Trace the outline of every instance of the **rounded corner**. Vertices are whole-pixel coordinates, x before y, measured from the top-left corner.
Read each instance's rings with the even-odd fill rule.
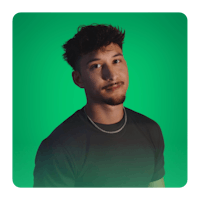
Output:
[[[15,187],[20,188],[20,187],[16,185],[13,179],[12,178],[12,182]]]
[[[183,15],[186,20],[187,22],[188,20],[187,15],[184,13],[180,12],[179,14]]]
[[[12,21],[13,21],[15,17],[16,19],[16,15],[17,16],[21,13],[23,12],[17,12],[12,16]]]
[[[179,187],[181,188],[185,187],[188,183],[188,179],[187,179],[183,186]]]
[[[189,187],[188,186],[188,182],[186,182],[186,184],[182,187],[181,188]]]
[[[15,188],[19,188],[21,187],[17,187],[12,181],[12,183]]]

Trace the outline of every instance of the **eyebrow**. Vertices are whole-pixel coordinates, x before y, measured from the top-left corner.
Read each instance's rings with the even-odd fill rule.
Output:
[[[91,62],[95,61],[100,60],[99,58],[95,58],[90,60],[86,63],[89,64]],[[123,56],[123,54],[119,53],[118,53],[113,56],[111,57]]]

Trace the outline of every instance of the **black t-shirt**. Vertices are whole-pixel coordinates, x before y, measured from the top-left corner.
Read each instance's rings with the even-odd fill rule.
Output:
[[[127,118],[126,126],[119,132],[113,134],[105,133],[97,129],[88,119],[83,109],[76,112],[56,128],[47,138],[43,140],[38,150],[35,161],[34,178],[34,187],[147,187],[150,182],[157,180],[163,177],[165,173],[164,166],[164,158],[163,154],[164,148],[164,143],[161,129],[157,123],[143,115],[126,108]],[[124,123],[124,116],[121,121],[115,124],[107,125],[96,123],[100,128],[109,131],[118,130]]]

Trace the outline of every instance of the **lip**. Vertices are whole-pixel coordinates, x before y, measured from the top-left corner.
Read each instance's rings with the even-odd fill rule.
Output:
[[[120,82],[118,83],[117,83],[113,85],[105,87],[106,90],[115,90],[121,87],[122,83]]]

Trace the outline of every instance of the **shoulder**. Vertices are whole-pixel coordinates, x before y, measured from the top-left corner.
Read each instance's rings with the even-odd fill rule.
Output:
[[[159,126],[154,120],[142,114],[132,110],[128,108],[126,108],[126,110],[128,117],[129,117],[135,122],[139,124],[147,125],[152,126]]]
[[[154,144],[155,145],[159,143],[159,142],[164,140],[163,139],[162,131],[158,123],[152,119],[140,113],[134,111],[126,107],[127,115],[130,119],[131,122],[135,124],[139,130],[143,133],[149,137],[150,137]]]
[[[84,125],[84,124],[80,118],[79,116],[81,111],[82,110],[77,110],[76,112],[64,121],[53,130],[51,134],[42,141],[40,145],[39,150],[44,151],[52,151],[54,152],[55,150],[71,148],[78,146],[81,141],[84,141],[85,136],[82,134],[81,130]]]

